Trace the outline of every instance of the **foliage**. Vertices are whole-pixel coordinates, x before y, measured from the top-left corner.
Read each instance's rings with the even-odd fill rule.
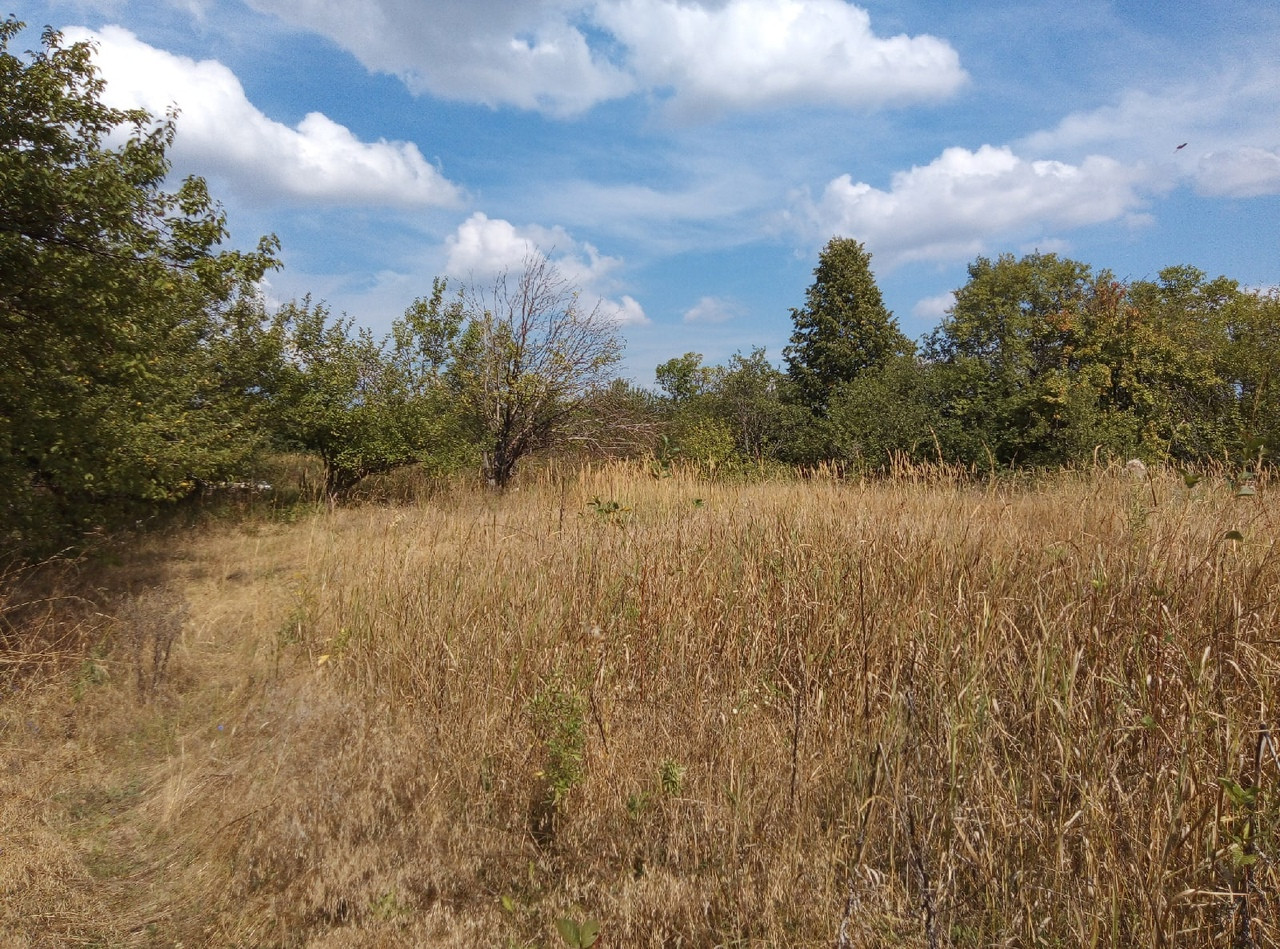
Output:
[[[807,289],[805,306],[791,311],[795,328],[784,354],[798,401],[823,416],[838,385],[853,381],[860,373],[883,365],[893,357],[912,354],[913,346],[899,330],[897,322],[886,308],[870,267],[871,256],[862,243],[849,238],[832,238],[821,252],[812,285]]]
[[[860,374],[857,378],[838,387],[829,407],[827,425],[832,451],[836,458],[870,470],[886,470],[897,459],[925,460],[934,454],[937,423],[929,395],[930,369],[912,357],[901,356]]]
[[[507,485],[519,460],[538,449],[575,442],[625,453],[652,432],[648,400],[607,375],[622,351],[616,327],[598,308],[586,312],[579,307],[578,293],[544,256],[531,256],[519,278],[499,277],[487,291],[468,287],[446,301],[446,282],[436,279],[430,296],[416,300],[382,341],[346,317],[334,320],[326,309],[307,300],[283,308],[275,320],[286,349],[277,384],[280,432],[320,455],[326,467],[326,488],[340,494],[368,475],[411,464],[426,464],[445,471],[481,460],[485,476],[498,488]]]
[[[583,696],[558,678],[553,678],[532,700],[529,707],[535,733],[544,751],[542,775],[551,803],[558,807],[562,805],[569,793],[583,779],[586,737],[585,702]]]
[[[1001,464],[1057,465],[1086,460],[1100,452],[1116,457],[1141,455],[1187,461],[1225,458],[1268,425],[1267,402],[1274,397],[1270,380],[1277,353],[1274,315],[1266,298],[1242,293],[1235,282],[1223,277],[1211,280],[1191,266],[1165,268],[1156,280],[1121,284],[1105,271],[1095,275],[1087,265],[1050,254],[1033,254],[1018,260],[1009,255],[975,261],[949,315],[931,337],[926,351],[941,380],[940,407],[946,446],[953,457],[972,462],[988,457]]]
[[[580,922],[572,918],[564,917],[556,919],[556,928],[566,946],[572,949],[588,949],[596,943],[600,928],[600,923],[593,919],[586,919]]]
[[[1153,393],[1155,428],[1169,455],[1178,460],[1221,459],[1238,445],[1240,433],[1239,394],[1229,363],[1230,327],[1247,301],[1235,281],[1224,277],[1209,280],[1203,272],[1189,265],[1162,269],[1158,280],[1132,283],[1129,293],[1136,309],[1148,322],[1155,341],[1156,358],[1148,376]]]
[[[257,446],[255,370],[267,337],[252,287],[274,262],[275,239],[264,238],[252,254],[216,250],[227,234],[225,220],[200,179],[190,177],[172,192],[165,187],[175,117],[157,120],[144,111],[107,108],[88,44],[65,45],[57,32],[46,29],[40,50],[19,58],[8,50],[23,25],[11,18],[0,25],[0,328],[5,344],[0,353],[0,532],[20,544],[66,537],[147,505],[183,497],[201,480],[229,476]]]
[[[665,391],[670,440],[663,447],[663,455],[677,454],[689,462],[715,467],[731,462],[758,463],[790,457],[794,428],[809,423],[808,412],[789,400],[790,382],[768,359],[764,348],[754,348],[748,356],[736,352],[724,366],[703,366],[701,353],[689,353],[660,365],[656,372],[658,385]]]
[[[339,497],[368,476],[433,458],[442,464],[451,419],[445,394],[433,380],[431,363],[421,359],[422,348],[430,345],[410,325],[398,323],[391,339],[377,341],[367,329],[355,330],[351,318],[332,319],[327,308],[308,299],[282,306],[274,320],[284,346],[274,383],[276,437],[318,454],[324,465],[326,494]]]
[[[704,366],[702,353],[688,352],[682,356],[673,358],[659,365],[655,371],[656,382],[671,404],[678,406],[686,404],[706,394],[714,387],[718,373],[715,368]]]
[[[1230,316],[1224,362],[1228,377],[1238,393],[1239,414],[1241,430],[1241,447],[1257,445],[1262,454],[1270,458],[1280,457],[1280,291],[1274,290],[1267,294],[1244,294]]]
[[[946,430],[956,439],[947,448],[965,461],[978,461],[989,453],[999,463],[1049,464],[1065,460],[1059,455],[1065,421],[1061,409],[1071,373],[1072,328],[1092,280],[1089,266],[1051,254],[1035,254],[1018,259],[1006,254],[994,261],[981,257],[968,267],[969,281],[956,292],[953,309],[927,342],[926,357],[942,366],[944,417],[953,422]]]

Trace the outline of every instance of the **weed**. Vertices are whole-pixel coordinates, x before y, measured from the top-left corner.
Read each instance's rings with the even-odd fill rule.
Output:
[[[588,949],[596,943],[600,929],[600,923],[593,919],[586,919],[579,922],[573,918],[564,917],[556,919],[556,928],[566,946],[572,949]]]
[[[134,665],[138,700],[144,703],[154,697],[166,673],[174,642],[181,633],[189,608],[178,593],[160,588],[128,598],[117,616],[120,639],[129,645]]]
[[[679,796],[683,788],[685,773],[685,767],[670,759],[664,759],[660,767],[659,778],[663,794],[669,797]]]
[[[632,508],[625,506],[620,502],[612,499],[604,500],[597,496],[588,501],[587,506],[601,522],[619,525],[625,524],[632,513]]]
[[[571,791],[583,778],[586,741],[586,698],[579,692],[568,687],[558,673],[530,700],[529,709],[535,735],[542,751],[542,767],[538,774],[539,789],[531,806],[530,823],[535,839],[544,845],[550,843]]]

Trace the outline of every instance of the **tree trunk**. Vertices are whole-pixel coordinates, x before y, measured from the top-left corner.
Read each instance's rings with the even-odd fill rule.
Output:
[[[490,487],[500,491],[505,490],[513,476],[518,458],[505,446],[499,446],[491,453],[484,453],[483,458],[484,474]]]

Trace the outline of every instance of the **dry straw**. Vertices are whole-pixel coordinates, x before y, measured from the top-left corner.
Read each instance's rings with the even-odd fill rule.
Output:
[[[15,883],[11,853],[0,854],[9,903],[0,922],[38,944],[48,932],[161,944],[554,946],[599,924],[598,946],[1276,945],[1278,898],[1280,610],[1277,511],[1268,485],[1246,500],[1212,478],[1193,487],[1159,472],[1140,484],[1120,470],[1069,473],[1038,482],[972,481],[951,470],[904,469],[889,481],[709,482],[619,465],[540,473],[504,495],[456,487],[411,506],[330,510],[298,524],[184,540],[185,567],[169,579],[189,613],[145,705],[102,718],[77,738],[81,767],[56,771],[39,763],[63,754],[15,733],[15,708],[5,706],[5,739],[24,756],[16,774],[45,781],[50,831],[39,840],[66,893],[99,893],[92,918],[40,923],[32,893],[53,900],[53,884]],[[56,795],[130,779],[137,790],[97,828],[75,821]],[[104,746],[109,736],[161,729],[145,764]],[[78,709],[124,705],[127,674],[85,691]],[[105,871],[83,870],[94,848],[127,864]]]

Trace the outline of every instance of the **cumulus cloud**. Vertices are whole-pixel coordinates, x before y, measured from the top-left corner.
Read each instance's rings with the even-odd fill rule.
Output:
[[[720,4],[690,3],[679,0],[618,0],[599,4],[596,16],[628,50],[633,68],[648,87],[672,89],[677,105],[686,110],[745,109],[803,103],[861,106],[946,97],[967,81],[956,51],[944,41],[931,36],[876,37],[867,11],[840,0],[733,0]]]
[[[946,41],[927,35],[878,37],[865,10],[840,0],[477,0],[464,4],[442,0],[357,0],[339,5],[325,0],[249,0],[252,6],[295,25],[325,35],[356,55],[368,68],[399,76],[411,89],[453,99],[572,115],[604,101],[646,91],[672,95],[678,107],[689,113],[812,103],[862,107],[948,96],[967,80],[956,52]]]
[[[269,118],[249,101],[239,80],[226,66],[212,59],[198,62],[151,47],[123,28],[108,27],[97,33],[78,27],[63,31],[69,41],[89,40],[96,45],[95,61],[107,83],[103,100],[117,107],[141,107],[159,116],[175,104],[179,108],[178,133],[172,153],[175,163],[196,173],[223,175],[233,189],[260,199],[285,198],[319,203],[400,206],[456,205],[461,192],[425,159],[415,144],[403,142],[362,142],[347,128],[314,111],[292,128]]]
[[[983,146],[976,151],[950,147],[930,164],[894,174],[887,192],[843,174],[829,183],[818,201],[804,202],[803,213],[814,237],[841,233],[863,241],[888,266],[912,260],[953,260],[980,254],[991,240],[1006,240],[1028,231],[1076,227],[1124,218],[1141,203],[1134,170],[1110,158],[1091,156],[1074,165],[1055,161],[1031,161],[1018,157],[1007,147]]]
[[[490,218],[482,212],[475,212],[447,238],[446,274],[454,279],[481,285],[502,275],[520,273],[530,258],[542,256],[550,260],[567,280],[582,291],[584,303],[589,307],[599,305],[621,325],[642,325],[650,322],[641,305],[631,296],[610,297],[617,289],[616,271],[623,265],[620,259],[600,254],[591,244],[574,240],[563,228],[535,225],[517,226],[506,220]]]

